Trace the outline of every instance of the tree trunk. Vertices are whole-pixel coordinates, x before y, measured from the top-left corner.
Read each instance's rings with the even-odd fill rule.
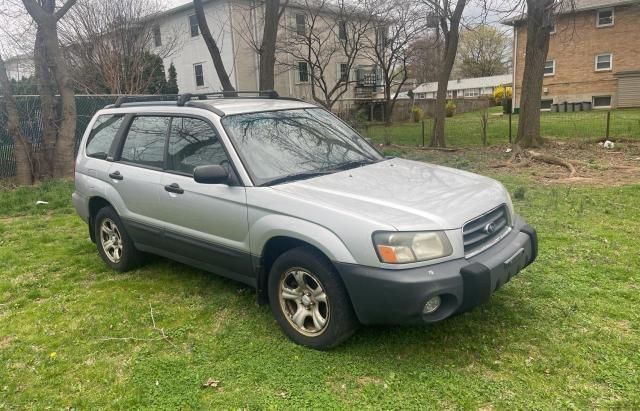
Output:
[[[230,81],[229,76],[224,66],[220,53],[220,51],[210,31],[203,8],[202,0],[193,0],[195,10],[199,28],[213,61],[214,66],[224,91],[235,92],[235,89]],[[229,93],[232,95],[235,93]]]
[[[521,90],[519,119],[517,135],[515,143],[519,148],[540,147],[543,143],[540,133],[540,115],[542,88],[544,75],[544,68],[549,46],[550,30],[550,16],[553,0],[527,0],[527,39],[524,72]]]
[[[275,53],[279,21],[282,14],[279,0],[265,0],[264,24],[262,42],[260,47],[259,60],[259,90],[275,90],[274,70],[275,62]]]
[[[54,79],[61,98],[61,120],[56,134],[55,149],[53,155],[53,177],[67,177],[72,176],[74,167],[74,155],[76,120],[75,96],[67,69],[65,59],[62,54],[58,40],[57,23],[71,7],[75,4],[76,0],[67,0],[56,12],[54,0],[45,0],[38,2],[34,0],[22,0],[25,7],[37,25],[38,35],[38,44],[42,48],[35,50],[40,60],[39,74],[45,77],[44,70],[48,70],[49,75]],[[47,115],[51,115],[50,111]]]
[[[434,121],[430,147],[446,147],[445,136],[445,125],[446,111],[445,109],[448,83],[455,60],[457,52],[459,37],[459,26],[463,11],[466,4],[466,0],[458,0],[456,7],[449,21],[449,25],[448,30],[444,30],[445,40],[444,55],[441,61],[441,68],[438,74],[438,86],[434,111]]]
[[[76,112],[75,97],[70,77],[69,77],[65,61],[60,50],[59,45],[56,25],[57,21],[53,19],[43,22],[39,26],[42,30],[49,68],[56,82],[61,99],[61,119],[57,134],[54,156],[54,171],[53,176],[57,178],[64,177],[72,177],[74,168],[74,156],[76,121]]]
[[[33,183],[33,165],[31,159],[31,145],[24,137],[21,131],[19,123],[19,116],[15,99],[11,90],[11,85],[6,72],[6,68],[3,60],[0,56],[0,88],[5,101],[7,120],[7,131],[13,142],[14,149],[13,149],[16,166],[16,182],[20,185],[29,185]]]
[[[42,128],[42,151],[37,155],[39,164],[38,171],[41,178],[45,177],[53,177],[54,173],[54,159],[56,140],[56,126],[55,121],[56,117],[55,102],[54,98],[55,94],[53,83],[47,61],[47,54],[44,42],[44,35],[42,29],[38,28],[36,32],[34,51],[34,63],[36,70],[36,76],[38,80],[38,90],[40,97],[40,101]]]

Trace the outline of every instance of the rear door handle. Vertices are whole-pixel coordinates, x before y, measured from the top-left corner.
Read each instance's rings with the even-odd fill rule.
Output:
[[[115,172],[109,174],[109,177],[115,180],[123,180],[123,176],[121,175],[119,171],[115,171]]]
[[[179,194],[183,194],[184,192],[184,190],[176,183],[171,183],[173,184],[163,186],[165,187],[163,188],[168,192]]]

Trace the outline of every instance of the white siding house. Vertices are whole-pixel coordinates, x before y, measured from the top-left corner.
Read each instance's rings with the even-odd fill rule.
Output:
[[[157,46],[162,47],[159,43],[174,41],[176,45],[172,54],[164,59],[165,70],[173,63],[177,72],[178,85],[180,92],[209,92],[221,90],[221,85],[214,68],[213,63],[197,23],[192,3],[188,3],[163,13],[158,19],[159,37],[156,33],[155,39]],[[204,1],[204,9],[209,28],[220,50],[223,62],[229,73],[232,84],[238,89],[238,81],[235,70],[233,20],[231,16],[231,4],[228,0]]]
[[[472,78],[452,80],[448,82],[447,91],[447,98],[474,98],[482,96],[489,96],[493,94],[495,88],[499,86],[511,86],[512,82],[512,74],[501,75],[486,77]],[[433,82],[422,84],[413,90],[416,99],[432,99],[436,98],[437,88],[437,82]]]

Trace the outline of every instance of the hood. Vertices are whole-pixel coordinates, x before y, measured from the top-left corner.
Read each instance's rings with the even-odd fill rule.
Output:
[[[338,210],[361,215],[368,219],[391,225],[400,231],[451,229],[461,228],[466,222],[504,203],[509,203],[508,194],[500,183],[492,179],[468,172],[421,162],[399,159],[392,159],[345,171],[300,181],[271,187],[280,192]]]

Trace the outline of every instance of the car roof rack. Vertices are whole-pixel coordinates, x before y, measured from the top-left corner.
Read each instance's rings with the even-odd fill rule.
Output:
[[[194,99],[201,100],[208,100],[210,97],[214,99],[222,98],[247,99],[259,99],[263,98],[294,101],[304,101],[294,97],[280,97],[276,90],[246,91],[225,91],[201,93],[185,93],[178,95],[175,103],[171,100],[162,100],[163,95],[135,96],[129,95],[119,96],[113,104],[105,106],[105,108],[120,108],[123,104],[134,105],[144,105],[144,102],[152,102],[157,105],[176,105],[181,107]],[[207,108],[222,115],[222,112],[209,104],[206,107],[202,105],[197,105],[201,108]]]
[[[219,98],[247,98],[254,99],[258,98],[281,99],[286,99],[279,96],[279,94],[274,90],[250,91],[246,91],[226,91],[202,93],[186,93],[182,94],[178,97],[177,104],[179,106],[184,106],[184,104],[194,98],[201,100],[206,100],[210,97]],[[248,96],[243,96],[243,94],[253,94]]]

